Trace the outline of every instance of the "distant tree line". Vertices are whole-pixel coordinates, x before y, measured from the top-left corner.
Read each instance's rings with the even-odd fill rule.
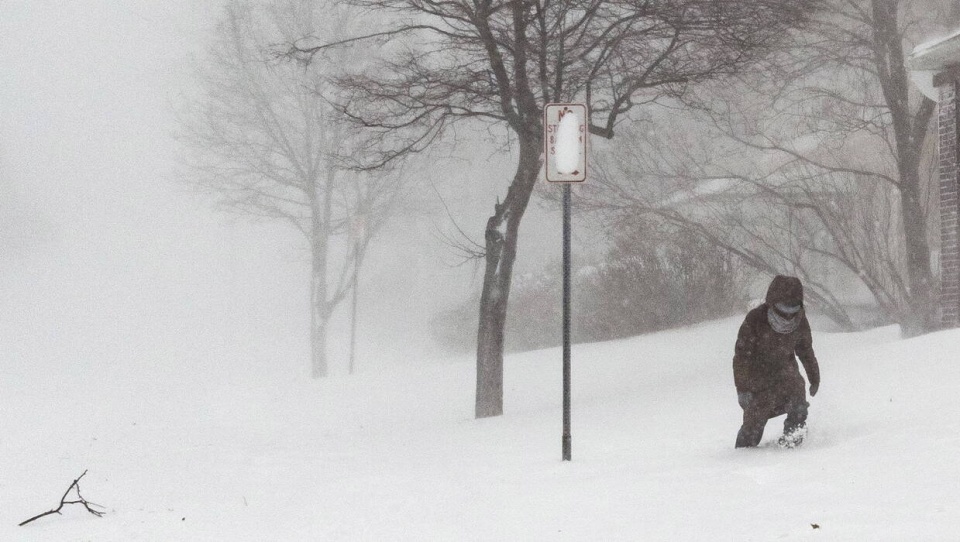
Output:
[[[588,260],[575,268],[573,273],[572,328],[573,340],[577,342],[593,342],[617,339],[684,326],[727,316],[744,310],[748,303],[746,277],[732,256],[696,233],[652,219],[634,220],[608,233],[613,240],[610,248],[595,261]],[[515,278],[513,307],[507,321],[506,332],[510,338],[508,351],[519,351],[558,346],[561,338],[557,331],[561,321],[561,282],[559,262],[551,262],[536,272],[520,274]],[[462,332],[463,327],[476,325],[475,298],[435,316],[432,327],[434,338],[451,351],[466,352],[474,345]]]

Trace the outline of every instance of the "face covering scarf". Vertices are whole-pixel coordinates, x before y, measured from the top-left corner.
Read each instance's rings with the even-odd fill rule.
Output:
[[[770,307],[767,314],[770,325],[777,332],[783,334],[787,334],[796,330],[799,325],[801,318],[799,318],[799,309],[795,310],[793,315],[789,318],[784,317],[772,307]]]

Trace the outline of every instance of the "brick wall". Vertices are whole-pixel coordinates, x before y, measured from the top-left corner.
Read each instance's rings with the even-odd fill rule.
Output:
[[[960,240],[958,226],[958,164],[958,110],[957,103],[959,78],[955,76],[938,81],[940,94],[939,109],[939,169],[940,191],[941,243],[941,322],[944,327],[960,327]]]

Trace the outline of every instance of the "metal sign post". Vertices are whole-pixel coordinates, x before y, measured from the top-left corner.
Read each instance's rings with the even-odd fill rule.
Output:
[[[570,461],[572,457],[571,414],[571,350],[570,346],[571,296],[570,276],[571,272],[571,183],[581,183],[586,181],[587,139],[587,107],[583,104],[549,104],[544,109],[545,174],[547,182],[562,183],[563,222],[562,245],[563,288],[562,299],[563,313],[562,320],[563,404],[562,461]]]
[[[571,189],[569,184],[564,184],[563,189],[563,285],[562,302],[563,306],[562,327],[562,336],[563,344],[562,351],[563,373],[563,416],[562,461],[570,461],[572,452],[571,419],[571,363],[570,330],[571,316],[570,312],[571,290],[570,285],[571,253],[570,248],[571,236],[570,211]]]

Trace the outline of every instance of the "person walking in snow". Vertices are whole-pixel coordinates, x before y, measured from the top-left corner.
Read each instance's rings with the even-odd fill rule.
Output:
[[[806,400],[805,383],[800,374],[795,355],[799,357],[810,384],[810,396],[816,395],[820,381],[819,367],[812,345],[811,330],[803,307],[803,287],[799,278],[779,275],[774,278],[769,286],[764,303],[749,312],[739,330],[733,360],[734,379],[739,403],[743,411],[743,422],[736,439],[736,448],[757,446],[761,439],[767,420],[785,414],[784,433],[779,440],[780,446],[792,448],[802,443],[809,404]]]

